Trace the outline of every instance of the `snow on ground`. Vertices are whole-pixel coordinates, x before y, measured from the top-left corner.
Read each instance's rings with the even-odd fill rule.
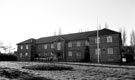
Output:
[[[74,69],[73,71],[65,71],[67,70],[63,71],[42,71],[32,70],[22,69],[21,67],[30,65],[45,64],[54,64],[54,63],[50,63],[36,62],[0,62],[0,67],[5,67],[14,68],[24,71],[35,74],[40,76],[54,78],[52,79],[59,80],[135,80],[135,69],[133,69],[134,65],[133,67],[132,65],[132,69],[128,68],[127,69],[125,68],[115,68],[101,67],[87,66],[71,65],[71,64],[67,66],[71,66],[75,68]],[[59,62],[59,65],[68,65],[66,64],[60,64]],[[56,64],[57,64],[56,62],[55,65]],[[110,64],[109,66],[111,66]]]

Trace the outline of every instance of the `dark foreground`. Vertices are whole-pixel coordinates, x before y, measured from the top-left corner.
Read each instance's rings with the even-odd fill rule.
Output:
[[[135,80],[135,67],[133,66],[125,66],[109,65],[105,65],[99,64],[101,65],[95,64],[88,65],[91,63],[84,64],[86,63],[68,63],[50,63],[28,62],[0,62],[0,80],[32,80]],[[40,65],[47,65],[49,64],[55,64],[67,66],[67,65],[73,67],[73,70],[64,70],[60,71],[58,70],[54,71],[44,70],[34,70],[21,68],[25,66]]]

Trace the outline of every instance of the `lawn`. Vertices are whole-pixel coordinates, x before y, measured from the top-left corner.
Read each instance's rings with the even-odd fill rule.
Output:
[[[131,69],[129,68],[116,68],[118,67],[113,68],[104,66],[106,67],[95,66],[97,67],[93,66],[84,66],[74,65],[70,64],[70,65],[65,64],[51,63],[35,62],[0,62],[0,65],[1,69],[4,68],[16,69],[23,72],[24,73],[31,74],[33,75],[42,77],[56,80],[135,80],[135,68],[133,65]],[[58,69],[62,69],[63,70],[46,70],[46,66],[45,68],[43,67],[47,65],[55,65]],[[68,66],[68,68],[72,68],[72,70],[64,70],[61,68],[59,68],[60,66],[64,67],[64,69]],[[42,69],[37,69],[37,65],[40,68]],[[35,67],[36,64],[36,69],[34,68],[33,70],[33,66]],[[109,66],[111,66],[110,64]],[[32,70],[31,68],[32,66]]]

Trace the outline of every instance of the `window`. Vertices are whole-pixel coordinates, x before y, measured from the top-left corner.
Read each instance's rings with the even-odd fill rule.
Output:
[[[95,38],[95,43],[100,43],[100,37],[97,38],[99,39]]]
[[[58,42],[57,45],[57,50],[61,50],[61,42]]]
[[[72,47],[72,42],[68,42],[68,47]]]
[[[107,42],[112,42],[112,36],[108,36],[107,38]]]
[[[78,57],[82,56],[81,55],[81,52],[77,52],[76,55]]]
[[[23,49],[23,46],[20,46],[21,49]]]
[[[113,54],[113,48],[108,48],[108,54]]]
[[[27,44],[26,47],[27,50],[29,48]]]
[[[52,42],[51,47],[52,48],[54,48],[54,44]]]
[[[95,49],[95,53],[97,56],[99,51],[99,56],[101,52],[100,47],[99,49]]]
[[[22,57],[22,53],[20,53],[20,57]]]
[[[44,49],[47,49],[47,44],[45,44],[44,47]]]
[[[28,56],[28,53],[26,51],[25,56]]]
[[[87,41],[85,41],[85,46],[89,46],[89,42]]]
[[[69,50],[68,55],[68,56],[72,56],[73,55],[71,50],[70,52]]]
[[[77,41],[77,47],[80,47],[81,46],[81,42],[79,41]]]

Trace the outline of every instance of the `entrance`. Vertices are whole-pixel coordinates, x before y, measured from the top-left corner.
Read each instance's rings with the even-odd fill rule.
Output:
[[[63,55],[63,51],[56,51],[56,56],[57,54],[58,61],[63,61],[64,60]]]

